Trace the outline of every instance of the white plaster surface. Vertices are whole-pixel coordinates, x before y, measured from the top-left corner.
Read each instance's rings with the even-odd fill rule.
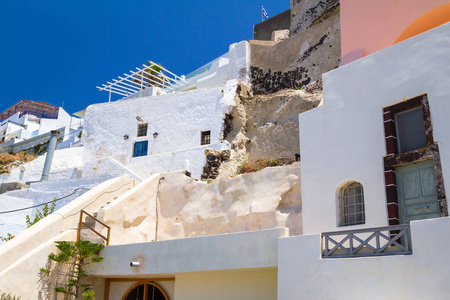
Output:
[[[0,214],[0,236],[6,237],[8,233],[15,235],[21,232],[26,229],[25,216],[31,214],[33,210],[32,209],[28,209],[20,212],[5,214]],[[0,212],[4,212],[21,208],[33,206],[33,199],[24,199],[22,198],[3,195],[0,195]],[[4,243],[4,242],[0,240],[0,245]]]
[[[208,148],[220,149],[228,146],[221,143],[222,123],[225,113],[229,112],[235,104],[236,89],[238,82],[235,80],[227,82],[226,86],[207,89],[189,91],[181,93],[163,95],[92,105],[87,108],[85,123],[82,140],[85,147],[83,159],[84,163],[95,161],[109,157],[117,161],[125,166],[140,177],[145,178],[154,173],[184,169],[186,160],[190,161],[190,171],[194,178],[200,178],[205,162],[204,150]],[[148,156],[133,157],[133,146],[136,141],[148,141]],[[148,126],[147,137],[137,137],[137,132],[139,121],[135,118],[139,116]],[[211,130],[211,145],[200,146],[201,131]],[[152,137],[154,132],[158,133],[157,138]],[[124,140],[125,135],[130,137]]]
[[[277,239],[288,235],[288,230],[284,228],[276,228],[267,230],[201,237],[155,242],[108,246],[101,251],[101,256],[105,258],[102,264],[89,266],[89,271],[92,276],[109,277],[121,276],[126,277],[150,275],[151,276],[162,275],[166,276],[177,273],[207,271],[277,267]],[[131,260],[141,262],[139,267],[130,267]]]
[[[229,79],[236,79],[240,81],[245,84],[249,84],[250,80],[250,70],[251,52],[249,43],[245,41],[241,42],[230,45],[229,52],[229,60],[230,58],[229,67]]]
[[[1,254],[2,249],[0,249],[0,256],[4,260],[10,261],[11,265],[4,269],[0,267],[0,291],[16,296],[20,296],[20,299],[60,299],[47,297],[47,293],[52,291],[55,287],[54,283],[47,284],[45,280],[42,282],[39,269],[45,267],[48,261],[48,255],[52,252],[58,251],[53,241],[70,240],[76,240],[76,230],[67,230],[50,238],[47,240],[43,240],[28,252],[15,258],[15,260],[9,260],[10,257],[5,256]]]
[[[448,56],[450,52],[450,24],[448,23],[332,71],[324,75],[324,96],[323,105],[316,109],[303,113],[299,116],[300,136],[303,213],[304,234],[308,234],[343,229],[384,226],[388,224],[387,218],[384,179],[383,157],[386,153],[384,140],[383,107],[427,92],[431,113],[434,139],[439,145],[444,180],[450,178],[450,132],[448,128],[448,114],[450,110],[450,68],[448,64]],[[338,227],[336,189],[347,180],[356,180],[363,184],[366,215],[366,224],[342,228]]]
[[[176,277],[175,286],[175,295],[174,300],[211,300],[209,299],[226,300],[234,299],[239,300],[270,300],[277,299],[277,274],[276,270],[266,270],[256,272],[224,273],[191,274],[185,275],[183,274]]]
[[[0,195],[0,212],[9,211],[33,206],[41,204],[57,199],[55,210],[57,210],[85,193],[99,184],[111,178],[110,176],[101,176],[93,178],[74,179],[62,181],[53,181],[32,183],[29,189],[25,189],[8,192]],[[17,235],[26,229],[26,216],[29,214],[32,220],[37,210],[42,211],[43,206],[0,215],[0,236],[6,236],[8,232],[13,235]],[[0,245],[5,242],[0,241]]]
[[[413,254],[377,257],[351,258],[338,258],[320,259],[320,234],[279,238],[278,267],[278,300],[309,299],[313,300],[330,299],[366,299],[370,300],[387,299],[401,299],[416,300],[431,299],[442,300],[447,299],[450,292],[450,285],[448,284],[450,259],[448,252],[450,241],[446,238],[450,231],[450,217],[411,222],[411,230]]]

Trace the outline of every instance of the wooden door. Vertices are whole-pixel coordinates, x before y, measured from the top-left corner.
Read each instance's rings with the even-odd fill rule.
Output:
[[[397,186],[397,190],[399,203],[400,221],[402,224],[406,224],[413,220],[417,220],[440,217],[440,212],[437,194],[435,174],[434,164],[432,160],[421,162],[396,168]]]

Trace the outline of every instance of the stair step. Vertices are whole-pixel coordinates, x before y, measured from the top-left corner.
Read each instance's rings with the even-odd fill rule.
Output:
[[[82,229],[80,235],[80,240],[88,240],[94,243],[97,243],[106,244],[105,240],[104,240],[92,232],[88,229]]]

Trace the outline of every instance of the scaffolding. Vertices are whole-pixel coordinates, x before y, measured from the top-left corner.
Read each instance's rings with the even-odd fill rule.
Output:
[[[4,111],[0,115],[0,122],[7,119],[12,116],[18,112],[22,114],[28,114],[33,115],[39,118],[57,119],[59,110],[59,108],[51,104],[40,101],[22,100],[17,103]]]

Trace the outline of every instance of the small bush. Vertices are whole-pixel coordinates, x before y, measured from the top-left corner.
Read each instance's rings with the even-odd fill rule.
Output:
[[[268,159],[257,159],[259,160],[251,161],[246,161],[244,162],[238,167],[237,174],[241,174],[255,172],[259,171],[267,167],[281,166],[282,165],[286,164],[286,160]]]
[[[10,154],[12,153],[0,153],[0,174],[7,173],[9,173],[7,166],[9,166],[14,162],[16,161],[27,162],[31,161],[35,159],[35,156],[29,154],[25,151],[20,151],[22,152]]]
[[[2,293],[0,295],[0,300],[19,300],[20,298],[21,297],[17,297],[10,294]]]

